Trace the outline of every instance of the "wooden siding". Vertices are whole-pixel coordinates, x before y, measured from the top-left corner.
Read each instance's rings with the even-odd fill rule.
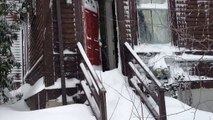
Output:
[[[36,94],[30,97],[25,100],[28,106],[30,106],[30,109],[33,110],[41,109],[46,108],[46,104],[48,103],[45,103],[49,100],[58,99],[56,98],[60,97],[61,93],[61,89],[58,89],[46,90],[45,89]],[[77,89],[73,88],[67,88],[67,95],[71,96],[75,94],[76,92],[77,94]]]
[[[137,42],[137,22],[136,15],[137,17],[136,6],[136,0],[116,0],[117,14],[117,22],[119,42],[121,59],[122,69],[123,74],[125,74],[125,76],[128,72],[126,68],[125,68],[127,64],[123,61],[129,61],[124,59],[128,59],[128,55],[125,54],[124,49],[124,44],[125,42],[129,42],[132,45]]]
[[[32,85],[36,83],[39,78],[44,77],[45,87],[53,85],[56,80],[61,77],[61,66],[59,41],[58,37],[59,35],[57,13],[56,4],[56,0],[50,1],[52,0],[36,0],[35,8],[32,9],[29,15],[29,23],[30,27],[25,26],[29,32],[29,38],[26,37],[26,49],[24,52],[25,56],[24,63],[28,66],[26,66],[24,71],[25,77],[26,82]],[[65,78],[81,78],[82,76],[81,71],[79,67],[79,63],[81,58],[77,55],[76,48],[76,43],[79,42],[84,43],[84,38],[82,10],[82,1],[77,0],[73,0],[72,4],[66,4],[64,0],[60,0],[61,10],[61,14],[60,12],[62,22],[61,24],[62,28],[63,50],[61,51],[69,51],[66,55],[66,53],[63,54],[63,58],[65,73]],[[62,94],[62,88],[57,90],[44,90],[45,94],[42,91],[26,99],[27,102],[31,109],[36,109],[45,108],[47,100],[55,99]],[[66,95],[72,95],[77,93],[77,86],[72,88],[67,88]],[[41,93],[45,97],[40,96]],[[28,34],[27,32],[24,34]]]
[[[185,47],[191,49],[207,50],[211,50],[213,47],[212,41],[213,37],[212,32],[213,34],[213,26],[211,22],[213,18],[213,12],[211,9],[213,6],[213,1],[209,0],[197,1],[199,0],[170,0],[170,7],[172,23],[173,38],[174,44],[180,47]]]
[[[207,0],[200,1],[196,0],[172,0],[169,2],[171,19],[172,25],[171,23],[171,28],[173,35],[173,44],[179,47],[184,47],[189,49],[192,51],[191,52],[187,54],[199,55],[213,55],[213,43],[212,41],[213,37],[212,32],[213,34],[213,26],[211,22],[213,18],[213,12],[211,9],[213,6],[213,1]],[[213,66],[212,62],[199,61],[197,62],[189,62],[185,61],[185,65],[181,67],[187,68],[191,71],[190,74],[193,75],[202,76],[213,77],[211,74],[213,71],[212,66]]]
[[[63,44],[64,50],[67,50],[73,53],[74,54],[66,54],[64,55],[65,73],[65,77],[70,78],[77,77],[75,78],[80,78],[79,71],[80,71],[79,66],[78,56],[79,55],[75,54],[76,50],[76,45],[79,40],[82,44],[84,40],[83,34],[84,35],[83,29],[82,12],[82,1],[76,0],[74,0],[72,4],[66,4],[66,2],[62,0],[61,1],[61,10],[62,28]],[[60,74],[59,54],[56,53],[59,53],[59,41],[57,36],[58,36],[56,13],[56,7],[54,3],[53,7],[54,11],[54,21],[55,21],[53,26],[54,26],[54,51],[54,58],[55,70],[56,79],[62,76]]]
[[[33,110],[41,109],[46,107],[46,92],[47,91],[43,90],[38,93],[30,97],[25,100],[27,105],[30,106],[30,109]]]
[[[36,3],[36,10],[35,8],[31,14],[30,12],[30,25],[31,25],[29,29],[30,35],[29,40],[26,41],[27,47],[27,60],[25,60],[25,64],[27,61],[30,67],[26,70],[26,74],[28,69],[29,74],[26,78],[26,82],[31,84],[32,85],[40,78],[43,76],[45,77],[45,82],[46,86],[53,84],[53,70],[52,66],[53,61],[50,56],[52,56],[53,52],[51,48],[52,34],[52,27],[51,20],[52,22],[51,15],[51,9],[48,7],[46,7],[47,3],[49,6],[50,1],[48,0],[42,1],[44,0],[37,0]]]
[[[45,6],[50,4],[50,0],[45,1],[37,0],[36,3],[36,7],[35,11],[30,14],[30,25],[31,23],[30,32],[30,38],[27,42],[28,46],[28,51],[26,52],[28,57],[24,62],[29,62],[29,66],[28,71],[34,66],[35,69],[32,72],[27,78],[27,83],[34,84],[40,77],[45,76],[45,83],[47,87],[53,84],[55,80],[61,76],[60,73],[59,47],[58,32],[56,13],[56,5],[54,0],[51,7]],[[61,0],[61,10],[62,28],[63,44],[64,50],[68,50],[74,54],[64,54],[65,70],[65,77],[70,78],[75,77],[79,78],[79,70],[78,63],[79,63],[77,54],[75,54],[76,50],[76,44],[79,40],[82,44],[84,40],[83,22],[82,17],[82,1],[76,0],[71,4],[66,4],[65,1]],[[42,60],[35,66],[41,56],[43,56]]]
[[[45,15],[44,22],[44,27],[45,25],[43,36],[43,44],[44,46],[43,45],[44,52],[43,50],[44,58],[44,66],[43,73],[44,71],[43,75],[44,73],[45,86],[49,86],[54,84],[55,80],[53,79],[55,78],[54,75],[55,70],[54,67],[53,50],[53,39],[54,41],[53,36],[54,38],[53,33],[53,9],[46,6],[46,7],[44,6],[45,10],[44,11]],[[45,0],[46,4],[43,5],[46,5],[51,4],[50,2],[52,1]]]

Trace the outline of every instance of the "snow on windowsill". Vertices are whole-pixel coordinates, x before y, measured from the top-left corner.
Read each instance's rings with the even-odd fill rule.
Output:
[[[196,75],[192,76],[190,75],[187,77],[188,78],[183,81],[200,81],[205,80],[205,81],[209,80],[213,80],[213,78],[204,76],[194,76]]]
[[[191,50],[184,48],[179,48],[175,46],[171,45],[171,43],[166,43],[168,44],[143,44],[136,46],[134,46],[134,51],[138,53],[148,53],[152,52],[165,54],[164,55],[164,57],[167,58],[172,58],[176,61],[213,61],[213,56],[207,55],[195,55],[183,53]],[[181,52],[184,54],[180,55],[175,55],[175,52]],[[195,50],[192,51],[200,51],[195,49]]]
[[[209,80],[213,80],[213,78],[211,77],[201,76],[189,75],[189,73],[185,71],[181,68],[178,66],[174,66],[176,65],[172,63],[175,62],[190,62],[209,61],[213,61],[213,56],[207,55],[197,55],[187,54],[184,52],[190,51],[189,49],[181,48],[176,47],[171,45],[171,43],[167,44],[142,44],[133,48],[135,48],[134,51],[136,51],[138,53],[151,53],[149,52],[160,53],[156,55],[149,59],[148,64],[148,66],[152,66],[154,67],[164,69],[162,68],[167,68],[168,65],[170,68],[170,73],[172,77],[173,75],[172,79],[175,76],[179,75],[183,75],[185,76],[183,81],[192,81]],[[175,52],[182,52],[184,53],[180,55],[176,55]],[[199,51],[197,50],[192,50],[195,51]],[[165,61],[166,63],[163,62]],[[172,81],[174,81],[173,79]]]
[[[171,43],[163,44],[149,44],[143,43],[145,44],[141,44],[137,46],[134,46],[134,51],[138,53],[143,52],[160,52],[169,54],[173,54],[175,52],[187,51],[186,50],[185,48],[179,48],[171,45]]]
[[[168,9],[168,5],[167,0],[166,2],[162,4],[158,3],[153,4],[155,3],[147,3],[138,5],[138,7],[136,8],[141,9]]]
[[[213,61],[213,56],[207,55],[192,55],[183,53],[182,55],[177,55],[179,56],[175,57],[175,61],[188,61],[186,62],[193,61]]]

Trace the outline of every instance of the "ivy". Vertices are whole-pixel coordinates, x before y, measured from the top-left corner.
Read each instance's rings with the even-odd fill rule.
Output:
[[[17,39],[17,34],[14,33],[14,30],[18,30],[17,24],[9,24],[7,20],[5,19],[6,17],[6,15],[11,14],[11,11],[8,4],[6,4],[5,0],[0,0],[0,98],[6,99],[3,93],[4,93],[4,89],[6,88],[10,90],[12,86],[12,80],[7,76],[10,74],[11,70],[14,66],[18,66],[20,64],[17,64],[11,51],[11,47],[13,43],[13,41]],[[17,14],[19,13],[14,13]]]

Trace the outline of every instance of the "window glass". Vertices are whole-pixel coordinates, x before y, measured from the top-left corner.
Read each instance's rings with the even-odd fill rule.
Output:
[[[138,16],[139,22],[138,26],[139,28],[139,32],[140,42],[143,43],[153,43],[151,44],[160,43],[169,43],[171,40],[170,29],[168,17],[168,9],[157,9],[159,8],[151,9],[147,9],[139,8],[138,11]],[[145,1],[164,1],[165,3],[165,0],[142,0]]]

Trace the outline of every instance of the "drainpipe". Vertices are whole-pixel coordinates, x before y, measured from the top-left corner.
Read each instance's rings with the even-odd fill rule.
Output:
[[[57,18],[58,34],[59,43],[59,47],[60,61],[60,67],[61,81],[62,97],[62,101],[63,105],[66,105],[67,104],[66,91],[65,75],[64,64],[64,58],[63,49],[64,51],[63,43],[62,28],[61,13],[61,11],[60,0],[56,0],[56,4]]]

